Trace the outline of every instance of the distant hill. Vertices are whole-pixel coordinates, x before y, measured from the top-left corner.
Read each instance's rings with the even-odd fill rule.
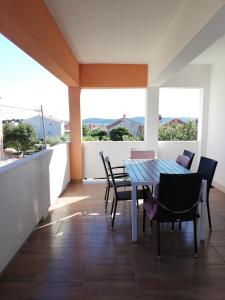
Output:
[[[84,125],[93,124],[102,126],[106,126],[111,124],[117,120],[118,119],[112,119],[94,118],[87,118],[89,119],[84,119],[83,122]],[[138,117],[129,118],[141,124],[144,124],[144,117],[142,116],[136,116]],[[161,124],[165,124],[169,122],[175,118],[173,117],[166,117],[161,119]],[[186,122],[190,120],[194,121],[197,119],[195,118],[180,117],[179,119],[183,121],[184,122]]]
[[[95,118],[88,118],[83,120],[83,124],[87,125],[90,124],[100,125],[104,125],[106,126],[111,124],[117,120],[119,119],[111,119]],[[137,117],[129,118],[131,119],[142,124],[144,124],[144,117],[139,116]]]
[[[92,124],[99,125],[109,125],[115,121],[117,119],[110,119],[94,118],[87,118],[89,119],[84,119],[83,122],[84,125]]]
[[[139,123],[144,124],[144,117],[140,116],[131,118],[133,120]]]
[[[163,117],[161,120],[161,124],[166,124],[175,119],[175,117],[171,118],[173,117]],[[196,118],[180,117],[178,118],[177,116],[176,118],[186,123],[187,122],[191,120],[191,121],[195,121],[197,120]]]

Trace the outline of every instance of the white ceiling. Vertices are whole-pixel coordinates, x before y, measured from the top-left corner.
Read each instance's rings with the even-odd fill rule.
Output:
[[[45,0],[48,7],[56,22],[79,62],[84,63],[150,63],[155,50],[164,36],[170,23],[175,16],[183,0]]]
[[[219,62],[225,62],[225,36],[218,40],[211,46],[203,52],[195,59],[192,62],[192,64],[213,64]]]

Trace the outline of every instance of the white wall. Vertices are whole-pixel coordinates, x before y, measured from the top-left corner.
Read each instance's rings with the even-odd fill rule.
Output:
[[[214,159],[218,161],[218,164],[214,179],[219,188],[225,191],[225,136],[224,132],[225,124],[225,80],[224,82],[225,74],[225,62],[220,62],[211,66],[211,74],[210,95],[209,110],[208,131],[207,148],[207,156]]]
[[[145,149],[145,142],[130,142],[110,141],[102,142],[83,142],[84,166],[84,178],[101,178],[105,177],[104,168],[103,170],[102,162],[100,159],[99,152],[102,150],[105,156],[109,156],[112,166],[119,165],[123,165],[123,160],[130,158],[130,152],[131,148],[141,149]]]
[[[67,186],[70,181],[70,164],[69,143],[64,143],[55,146],[49,149],[53,149],[53,154],[49,165],[50,193],[50,204],[53,204],[54,202],[57,198]]]
[[[0,168],[0,246],[0,273],[3,269],[16,253],[30,234],[40,219],[47,216],[49,207],[64,189],[70,180],[68,148],[68,144],[62,144],[40,152],[7,165]]]
[[[131,148],[142,149],[147,149],[144,142],[112,142],[83,142],[84,160],[84,178],[101,178],[105,177],[105,173],[98,153],[102,150],[105,156],[109,156],[112,166],[123,165],[123,160],[130,158],[130,152]],[[183,153],[183,150],[186,149],[192,151],[196,153],[193,163],[193,169],[197,168],[196,166],[198,163],[198,152],[199,142],[164,142],[160,141],[158,144],[158,157],[163,158],[176,159],[177,155]]]

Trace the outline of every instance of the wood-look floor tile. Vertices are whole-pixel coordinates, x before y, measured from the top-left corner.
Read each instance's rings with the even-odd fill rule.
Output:
[[[101,183],[85,183],[70,184],[57,203],[52,207],[49,215],[46,220],[41,221],[11,262],[0,276],[0,299],[26,300],[30,299],[45,300],[68,300],[73,299],[96,300],[163,300],[203,300],[207,299],[220,300],[225,299],[225,240],[224,236],[225,228],[225,194],[213,188],[210,193],[210,203],[212,214],[212,231],[206,230],[207,238],[205,244],[199,244],[199,259],[193,259],[193,229],[191,222],[182,224],[182,232],[179,232],[177,226],[175,232],[170,232],[171,224],[163,224],[161,230],[161,258],[157,259],[157,248],[155,228],[146,227],[146,233],[142,235],[142,203],[139,209],[138,216],[139,228],[138,226],[139,243],[131,243],[131,217],[130,202],[119,203],[114,229],[111,231],[110,204],[108,212],[104,212],[104,199],[105,185]]]

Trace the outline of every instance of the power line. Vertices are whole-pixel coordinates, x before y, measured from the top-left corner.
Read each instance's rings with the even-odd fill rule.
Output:
[[[20,107],[5,105],[0,105],[0,107],[6,108],[17,109],[30,111],[41,112],[41,109],[36,109],[28,108]]]

